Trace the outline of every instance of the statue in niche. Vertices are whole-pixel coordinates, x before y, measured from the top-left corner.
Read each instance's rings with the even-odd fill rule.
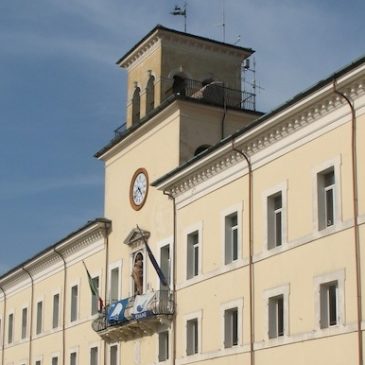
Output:
[[[137,253],[134,259],[134,263],[132,273],[132,277],[134,281],[134,294],[137,295],[141,295],[143,292],[143,256],[141,252]]]

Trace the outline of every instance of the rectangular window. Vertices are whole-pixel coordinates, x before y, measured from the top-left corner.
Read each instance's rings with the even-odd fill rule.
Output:
[[[225,310],[224,315],[224,346],[225,348],[229,348],[238,345],[238,308],[233,308]]]
[[[194,319],[188,320],[186,324],[186,342],[187,346],[186,350],[186,354],[189,355],[197,354],[198,352],[198,320],[199,319],[195,318]]]
[[[37,335],[41,333],[42,332],[43,318],[43,302],[41,301],[37,303],[37,310],[36,327],[36,333]]]
[[[76,321],[77,319],[78,301],[78,286],[76,285],[71,288],[71,314],[70,318],[71,322]]]
[[[13,314],[9,314],[8,319],[8,344],[11,344],[13,341],[13,334],[14,318],[14,314],[12,313]]]
[[[23,308],[22,311],[22,322],[21,335],[21,339],[25,339],[27,335],[27,322],[28,312],[27,308]]]
[[[228,264],[238,259],[238,218],[237,211],[225,217],[225,264]]]
[[[318,189],[318,219],[319,229],[321,230],[334,225],[335,215],[335,178],[334,169],[332,166],[331,168],[319,173],[317,176]]]
[[[110,300],[111,302],[115,302],[119,300],[119,269],[118,267],[111,269],[110,282]]]
[[[35,363],[35,365],[41,365],[41,360],[36,360]]]
[[[187,235],[187,279],[191,279],[199,274],[199,231],[195,231]]]
[[[338,324],[338,281],[322,284],[320,286],[320,328],[327,328],[331,326],[334,326]]]
[[[52,365],[58,365],[58,357],[52,357]]]
[[[98,295],[96,295],[92,294],[91,299],[91,314],[93,315],[97,313],[98,313],[98,304],[99,300]],[[93,283],[95,287],[99,290],[99,276],[92,278]]]
[[[159,357],[158,355],[159,362],[165,361],[169,359],[169,333],[168,331],[164,331],[164,332],[159,333]]]
[[[269,306],[268,310],[269,310],[268,316],[269,320],[269,338],[275,338],[279,337],[284,336],[284,298],[282,294],[278,296],[269,298]]]
[[[94,347],[90,349],[90,365],[98,365],[98,348],[96,347]]]
[[[72,352],[70,355],[70,365],[77,365],[77,354],[76,352]]]
[[[52,328],[54,329],[58,327],[59,325],[59,310],[60,300],[60,296],[59,294],[55,294],[53,297],[53,304],[52,323]]]
[[[110,360],[110,365],[117,365],[118,361],[118,346],[116,345],[112,345],[114,346],[110,346],[110,350],[109,354]]]
[[[163,273],[169,285],[171,284],[171,270],[170,251],[170,245],[166,245],[160,248],[160,266]],[[163,290],[168,288],[161,283],[160,284],[160,289]]]
[[[268,250],[282,245],[282,239],[283,233],[282,235],[283,230],[282,223],[283,208],[282,199],[282,194],[283,193],[279,192],[273,195],[272,195],[267,198],[267,220],[268,228],[267,226],[268,238]]]

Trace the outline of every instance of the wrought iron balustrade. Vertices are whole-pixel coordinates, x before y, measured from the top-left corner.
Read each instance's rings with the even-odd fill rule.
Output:
[[[104,310],[92,323],[92,328],[102,337],[108,341],[120,340],[125,341],[134,338],[140,337],[154,333],[162,326],[169,322],[169,318],[174,314],[174,305],[172,292],[167,290],[161,290],[123,299],[107,305]]]

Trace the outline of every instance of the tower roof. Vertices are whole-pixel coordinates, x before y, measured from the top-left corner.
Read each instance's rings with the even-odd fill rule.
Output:
[[[197,43],[201,47],[205,47],[226,53],[235,54],[238,56],[242,56],[245,58],[256,52],[253,49],[230,44],[199,36],[179,31],[165,27],[161,25],[157,25],[125,54],[115,63],[123,68],[127,67],[137,59],[159,39],[163,37],[167,38],[169,37],[173,37],[174,41],[179,40],[186,43],[188,41]]]

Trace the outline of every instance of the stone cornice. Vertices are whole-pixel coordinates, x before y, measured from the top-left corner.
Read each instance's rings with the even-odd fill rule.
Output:
[[[301,106],[300,110],[293,109],[293,112],[289,115],[279,118],[274,117],[252,129],[247,133],[237,137],[234,143],[235,148],[244,152],[251,157],[302,129],[325,117],[334,111],[347,104],[345,100],[335,93],[332,88],[325,97],[319,98],[315,101],[311,100],[305,106]],[[194,188],[198,185],[238,163],[244,159],[241,154],[233,150],[227,142],[220,150],[216,151],[200,161],[175,176],[157,188],[170,192],[176,198],[182,194]],[[365,77],[360,80],[356,81],[339,90],[354,101],[365,94]]]
[[[133,52],[122,62],[119,65],[124,68],[128,68],[149,51],[160,39],[160,38],[157,33],[147,39]]]
[[[205,38],[191,35],[191,34],[174,31],[165,28],[157,27],[154,32],[141,41],[141,43],[136,45],[128,54],[118,61],[118,65],[124,68],[128,68],[135,63],[160,41],[164,42],[168,42],[178,47],[186,45],[190,47],[194,47],[205,50],[223,54],[229,56],[243,58],[250,56],[253,52],[252,50],[226,44]]]
[[[99,242],[104,242],[105,234],[105,226],[104,222],[98,221],[61,242],[57,245],[52,246],[47,250],[44,251],[41,255],[37,256],[10,272],[8,275],[6,273],[0,280],[0,286],[6,290],[6,292],[11,292],[15,290],[20,286],[25,286],[30,285],[30,279],[27,273],[28,271],[35,282],[51,271],[58,270],[63,270],[63,262],[60,255],[64,258],[67,264],[68,264],[74,261],[75,257],[83,252],[87,251],[88,247],[93,246]]]

